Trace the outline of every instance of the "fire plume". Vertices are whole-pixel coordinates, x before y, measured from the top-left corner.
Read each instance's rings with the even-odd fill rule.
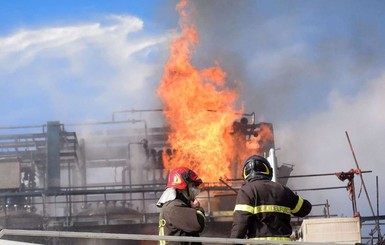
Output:
[[[187,0],[182,0],[177,6],[181,20],[181,34],[172,41],[170,48],[170,56],[165,66],[158,93],[164,104],[164,114],[170,126],[170,131],[168,139],[173,151],[163,155],[164,167],[168,169],[183,166],[191,168],[206,182],[213,182],[222,177],[231,175],[231,161],[233,160],[234,140],[231,134],[233,123],[243,111],[234,109],[238,96],[237,92],[226,88],[225,84],[226,74],[217,62],[213,67],[200,70],[191,64],[191,59],[194,48],[199,42],[199,36],[195,26],[187,22]]]

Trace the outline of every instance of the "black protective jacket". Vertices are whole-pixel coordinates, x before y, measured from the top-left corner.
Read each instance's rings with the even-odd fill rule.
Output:
[[[288,188],[278,183],[268,180],[255,179],[247,182],[242,186],[238,193],[233,218],[233,224],[231,234],[231,238],[246,238],[266,240],[288,240],[292,232],[290,221],[291,215],[303,217],[310,213],[312,207],[311,203],[303,199]]]
[[[159,235],[170,236],[191,236],[198,237],[202,231],[205,225],[205,218],[203,209],[198,209],[191,207],[190,203],[182,194],[178,193],[176,199],[164,203],[161,209],[159,221]],[[202,243],[178,242],[170,242],[160,241],[161,245],[165,244],[170,245],[198,245]]]

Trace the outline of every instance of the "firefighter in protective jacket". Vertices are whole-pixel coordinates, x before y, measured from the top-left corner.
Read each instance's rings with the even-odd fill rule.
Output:
[[[204,211],[200,206],[199,202],[195,198],[200,192],[199,187],[202,183],[202,181],[194,171],[184,167],[179,167],[169,171],[167,187],[157,203],[157,207],[161,208],[159,220],[159,236],[191,236],[198,237],[205,225],[205,218]],[[167,242],[163,240],[159,244],[178,245],[200,244],[202,243],[175,242]]]
[[[292,228],[290,222],[291,215],[303,217],[310,213],[312,206],[310,202],[297,195],[287,187],[275,182],[271,181],[273,174],[270,164],[265,158],[257,155],[253,155],[245,161],[242,174],[245,181],[238,193],[234,210],[231,238],[242,238],[278,241],[290,241],[290,237],[292,233]]]

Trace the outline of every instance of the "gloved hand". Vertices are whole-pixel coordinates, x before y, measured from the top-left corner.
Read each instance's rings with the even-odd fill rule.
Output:
[[[194,208],[199,208],[200,206],[200,202],[199,201],[195,199],[194,201],[191,201],[191,206]]]

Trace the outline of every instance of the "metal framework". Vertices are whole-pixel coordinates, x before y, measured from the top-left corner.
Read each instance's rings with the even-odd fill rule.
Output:
[[[75,227],[78,229],[96,227],[154,224],[158,222],[158,211],[155,204],[164,189],[167,173],[162,167],[160,153],[168,146],[167,139],[168,127],[148,128],[147,121],[142,119],[116,120],[120,112],[115,112],[112,121],[98,122],[60,124],[60,122],[47,122],[47,125],[12,127],[0,127],[0,160],[17,159],[20,165],[20,176],[21,184],[19,188],[0,188],[0,227],[20,229],[67,229]],[[222,179],[216,183],[208,183],[204,190],[201,202],[207,212],[208,222],[231,223],[234,197],[241,184],[240,180]],[[322,217],[330,217],[328,200],[325,204],[315,204],[324,210]],[[101,172],[100,182],[92,184],[93,171]],[[335,189],[346,188],[345,186],[335,187],[305,189],[296,191]],[[45,236],[59,236],[64,233],[50,233],[33,233]],[[7,235],[17,234],[17,230],[3,230]],[[262,244],[249,241],[236,241],[240,244]],[[233,243],[228,238],[221,243]],[[294,220],[294,224],[300,224],[302,220]],[[113,170],[113,172],[103,173],[106,169]],[[145,235],[155,240],[160,238]],[[107,177],[107,181],[103,182],[102,177]],[[122,236],[127,240],[131,236]],[[308,175],[296,177],[312,177]],[[20,234],[26,234],[23,230]]]

